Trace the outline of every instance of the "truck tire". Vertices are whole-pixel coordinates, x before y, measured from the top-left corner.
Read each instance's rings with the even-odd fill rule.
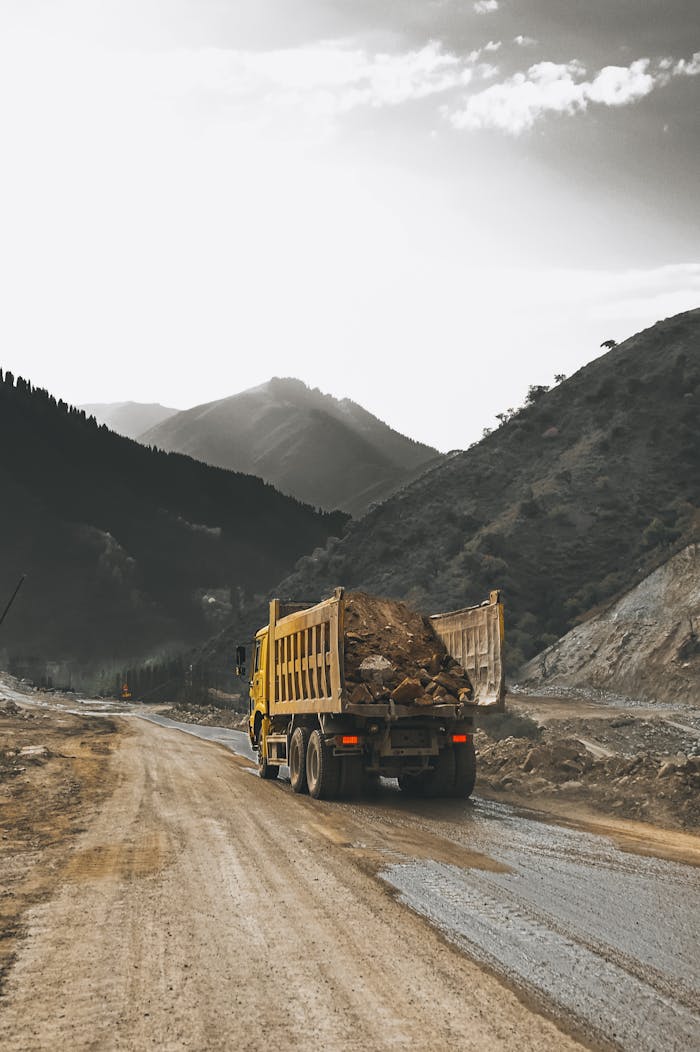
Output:
[[[300,794],[308,792],[306,768],[307,748],[310,735],[310,728],[298,725],[293,732],[290,743],[289,752],[290,781],[293,792]]]
[[[340,760],[340,772],[338,796],[342,799],[353,799],[361,795],[363,784],[363,772],[362,755],[351,755],[333,759]]]
[[[306,751],[306,775],[309,794],[316,799],[332,799],[338,792],[340,770],[338,760],[333,754],[333,745],[326,743],[320,731],[316,729],[311,732]]]
[[[264,757],[262,747],[259,747],[258,752],[258,769],[259,777],[266,780],[273,780],[277,778],[279,773],[279,765],[275,765],[268,763]]]
[[[454,747],[450,745],[444,748],[439,752],[436,765],[427,776],[426,794],[432,798],[452,796],[455,783],[456,764]]]
[[[458,798],[466,799],[472,794],[476,779],[476,755],[473,741],[463,745],[459,745],[454,748],[455,760],[455,778],[451,795]]]

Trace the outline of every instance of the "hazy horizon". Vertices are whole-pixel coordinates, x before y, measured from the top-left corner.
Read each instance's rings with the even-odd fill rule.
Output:
[[[467,447],[500,411],[523,402],[528,384],[547,384],[598,357],[604,339],[622,340],[662,318],[700,305],[700,215],[697,205],[700,9],[686,0],[653,0],[644,6],[593,0],[584,9],[572,0],[492,0],[391,3],[387,0],[300,0],[292,15],[282,0],[176,1],[9,0],[0,11],[0,128],[3,138],[0,268],[5,296],[0,326],[4,366],[75,404],[133,401],[186,408],[238,393],[278,376],[293,376],[338,398],[350,397],[398,431],[443,450]]]

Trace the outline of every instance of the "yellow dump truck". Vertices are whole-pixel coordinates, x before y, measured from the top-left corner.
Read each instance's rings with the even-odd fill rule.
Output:
[[[402,791],[415,795],[469,797],[475,784],[476,766],[473,737],[475,715],[478,709],[501,710],[504,702],[503,639],[503,610],[499,592],[492,592],[488,601],[478,606],[432,616],[429,621],[448,652],[467,673],[470,684],[469,696],[426,706],[394,703],[390,698],[383,703],[352,703],[344,677],[345,633],[345,600],[342,588],[330,598],[313,606],[271,600],[269,624],[257,631],[250,681],[249,735],[257,753],[261,778],[276,778],[282,765],[289,765],[292,788],[320,799],[352,796],[360,792],[364,783],[383,777],[397,777]]]

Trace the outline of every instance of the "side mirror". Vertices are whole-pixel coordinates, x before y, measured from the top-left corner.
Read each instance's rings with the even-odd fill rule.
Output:
[[[246,672],[245,665],[246,667],[246,650],[245,646],[238,646],[236,649],[236,676],[245,676]]]

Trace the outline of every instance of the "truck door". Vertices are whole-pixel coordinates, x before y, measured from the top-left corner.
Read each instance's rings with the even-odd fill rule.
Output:
[[[252,680],[252,697],[253,709],[260,712],[264,715],[267,711],[267,699],[268,695],[267,682],[267,634],[256,638]]]

